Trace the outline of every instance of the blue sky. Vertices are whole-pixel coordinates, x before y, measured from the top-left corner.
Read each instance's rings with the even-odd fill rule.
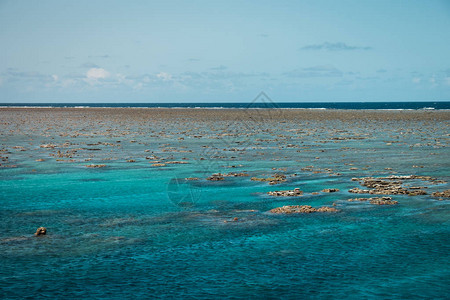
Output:
[[[391,101],[450,100],[450,0],[369,1],[92,1],[16,1],[0,0],[0,102],[231,102],[238,101],[249,102],[261,91],[265,91],[275,102],[299,101]]]

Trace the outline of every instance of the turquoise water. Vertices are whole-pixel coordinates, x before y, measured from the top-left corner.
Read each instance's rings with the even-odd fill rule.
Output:
[[[245,124],[222,121],[201,122],[191,120],[192,132],[186,133],[181,123],[159,121],[140,125],[129,122],[95,120],[74,128],[70,116],[65,124],[53,127],[50,119],[39,125],[14,115],[2,126],[1,155],[9,159],[0,170],[0,218],[3,226],[0,235],[0,297],[5,298],[137,298],[146,297],[175,298],[417,298],[447,298],[450,290],[450,210],[449,201],[429,196],[432,192],[449,189],[449,183],[435,184],[417,181],[410,184],[426,184],[428,196],[393,196],[399,205],[382,206],[346,201],[356,196],[346,190],[359,186],[351,177],[424,174],[449,182],[448,122],[400,121],[381,122],[303,121],[274,122]],[[268,213],[270,209],[285,205],[331,206],[334,202],[339,212],[292,215],[276,215]],[[287,182],[273,186],[263,182],[251,181],[250,177],[267,177],[275,173],[287,175]],[[300,187],[304,196],[296,198],[268,196],[267,191],[292,189]],[[249,177],[229,177],[217,182],[205,180],[211,173],[245,172]],[[73,156],[74,162],[58,161],[52,154],[78,148]],[[184,161],[188,163],[152,167],[150,161]],[[47,236],[32,237],[38,226],[46,226]],[[319,193],[323,188],[340,188],[338,193]],[[105,168],[85,168],[89,164],[106,164]],[[58,146],[54,149],[39,147],[49,142]],[[236,136],[218,135],[219,132],[240,133]],[[77,131],[87,133],[76,137],[70,136]],[[342,140],[332,139],[337,136],[354,138]],[[187,182],[185,177],[199,177]],[[63,130],[70,134],[61,136]]]

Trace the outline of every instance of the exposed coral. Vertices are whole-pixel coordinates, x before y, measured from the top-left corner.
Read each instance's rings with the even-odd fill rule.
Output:
[[[324,207],[315,208],[311,206],[307,205],[292,205],[288,206],[284,206],[275,208],[270,210],[269,212],[276,214],[295,214],[304,213],[323,212],[335,212],[339,211],[336,208],[332,207],[322,206]]]
[[[290,190],[274,191],[270,191],[266,194],[268,194],[272,196],[300,196],[304,193],[298,188],[293,189],[295,190]]]

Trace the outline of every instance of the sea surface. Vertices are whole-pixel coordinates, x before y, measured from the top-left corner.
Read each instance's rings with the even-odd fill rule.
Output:
[[[122,103],[0,103],[0,107],[123,107],[146,108],[217,108],[238,108],[242,109],[253,108],[268,108],[317,109],[353,109],[362,110],[366,109],[387,110],[435,110],[450,109],[450,101],[394,102],[274,102],[264,95],[264,101],[259,100],[262,97],[256,98],[253,102],[245,103],[234,102],[212,103]]]
[[[204,112],[200,115],[163,116],[143,111],[133,114],[107,112],[0,109],[0,223],[0,299],[166,298],[207,299],[279,298],[284,299],[448,299],[450,292],[450,202],[448,198],[433,197],[431,193],[450,189],[449,117],[434,117],[435,111],[390,113],[386,115],[319,115],[316,119],[302,115],[283,117],[283,110],[275,117],[267,113],[250,119],[225,117]],[[392,195],[397,205],[377,205],[347,199],[374,196],[348,193],[349,188],[361,187],[355,178],[370,177],[411,175],[432,176],[432,181],[415,180],[402,182],[407,186],[421,186],[427,195]],[[273,214],[268,210],[286,205],[335,206],[337,212],[284,215]],[[388,109],[433,107],[437,110],[448,109],[448,103],[389,103]],[[304,193],[299,197],[273,197],[266,192],[277,190],[290,190],[299,187]],[[284,174],[287,181],[274,185],[250,178],[267,178],[275,174]],[[233,172],[249,176],[226,176],[220,182],[206,179],[214,173],[229,174]],[[47,235],[38,237],[32,235],[40,225],[47,228]],[[326,188],[340,189],[334,193],[321,192]],[[335,103],[333,108],[344,108],[342,104]],[[320,103],[328,108],[333,105]]]

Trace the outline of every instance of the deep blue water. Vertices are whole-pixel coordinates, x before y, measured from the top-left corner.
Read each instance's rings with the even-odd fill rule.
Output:
[[[450,292],[450,200],[431,197],[431,192],[449,189],[449,184],[418,181],[404,182],[408,185],[427,186],[427,195],[415,196],[397,195],[392,197],[400,204],[389,206],[373,205],[367,202],[348,202],[349,198],[368,196],[349,194],[348,189],[360,186],[353,177],[418,174],[432,176],[446,182],[450,181],[449,125],[448,121],[395,120],[392,116],[389,121],[292,120],[281,123],[270,121],[259,124],[235,124],[231,133],[227,122],[191,120],[189,124],[154,120],[149,116],[138,121],[125,119],[117,115],[59,114],[37,112],[31,116],[19,110],[2,113],[0,144],[2,163],[0,170],[0,299],[165,298],[209,299],[213,298],[352,299],[447,299]],[[292,215],[275,215],[267,212],[272,208],[287,205],[331,206],[334,202],[339,212]],[[287,174],[287,181],[275,186],[251,180],[252,176],[265,177],[275,173]],[[304,195],[298,198],[267,196],[268,191],[291,189],[300,187]],[[212,173],[245,172],[249,177],[229,177],[217,182],[206,180]],[[38,226],[47,226],[48,234],[42,237],[33,237]],[[183,161],[188,164],[151,165],[155,162]],[[339,188],[340,192],[327,194],[320,191],[325,188]],[[90,164],[105,164],[105,168],[86,168]],[[61,154],[72,153],[72,161],[67,157],[57,157],[59,150]],[[186,181],[188,176],[199,180]]]
[[[0,103],[0,106],[12,107],[16,106],[25,107],[23,106],[32,107],[160,107],[171,108],[175,107],[190,108],[304,108],[327,109],[411,109],[415,110],[420,109],[434,109],[438,110],[445,109],[450,109],[450,102],[446,101],[432,102],[433,101],[419,102],[284,102],[262,101],[258,100],[251,103],[178,103]]]

